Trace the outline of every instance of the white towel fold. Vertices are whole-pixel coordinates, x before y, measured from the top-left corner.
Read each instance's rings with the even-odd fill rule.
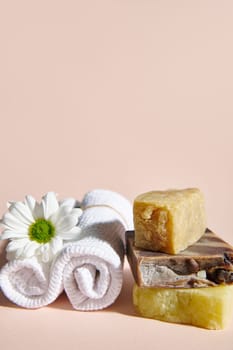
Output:
[[[112,304],[118,296],[121,290],[122,284],[125,236],[125,230],[133,228],[132,208],[130,203],[123,197],[117,193],[105,190],[94,190],[85,195],[81,205],[84,210],[79,223],[82,230],[78,241],[66,245],[51,264],[41,263],[35,258],[9,261],[1,270],[0,275],[0,285],[3,292],[11,301],[20,306],[28,308],[36,308],[45,306],[51,303],[57,298],[64,288],[70,301],[75,309],[82,310],[95,310],[102,309]]]
[[[81,238],[78,242],[71,244],[64,248],[58,259],[63,258],[67,261],[63,274],[64,288],[71,303],[75,309],[82,310],[97,310],[102,309],[112,304],[118,296],[121,290],[122,285],[125,235],[125,230],[133,228],[132,207],[128,200],[117,193],[105,190],[95,190],[87,193],[81,204],[83,211],[79,224],[82,229],[81,234]]]
[[[14,303],[22,307],[29,308],[37,308],[48,305],[54,301],[63,290],[62,271],[59,266],[54,265],[51,269],[48,264],[41,263],[40,264],[36,258],[31,258],[29,259],[9,261],[1,270],[0,277],[0,285],[2,290],[6,297]]]

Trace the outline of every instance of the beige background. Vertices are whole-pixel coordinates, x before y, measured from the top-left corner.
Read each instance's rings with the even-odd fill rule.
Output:
[[[137,194],[153,189],[194,186],[200,187],[205,193],[209,227],[233,244],[232,198],[233,194],[233,140],[232,136],[233,122],[233,5],[232,1],[163,0],[75,1],[33,1],[1,0],[0,5],[0,114],[1,126],[0,149],[1,168],[0,185],[0,215],[6,210],[6,200],[20,200],[29,193],[39,198],[49,190],[55,190],[61,197],[74,196],[80,199],[86,191],[97,187],[116,190],[132,200]],[[51,347],[55,349],[102,348],[116,349],[124,347],[127,342],[132,349],[161,346],[166,349],[175,343],[180,349],[191,348],[229,349],[233,340],[233,320],[227,331],[211,332],[192,327],[173,325],[139,318],[135,315],[131,302],[132,277],[126,268],[124,289],[115,306],[101,312],[83,313],[73,311],[64,296],[51,306],[36,311],[22,310],[15,307],[1,296],[0,305],[1,343],[4,349],[38,349]]]

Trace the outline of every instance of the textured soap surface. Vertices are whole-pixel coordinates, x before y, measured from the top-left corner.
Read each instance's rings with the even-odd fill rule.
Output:
[[[134,217],[135,239],[135,245],[141,248],[173,254],[176,254],[185,249],[190,245],[197,241],[204,233],[206,228],[206,219],[204,199],[203,195],[199,189],[193,188],[181,190],[153,191],[142,194],[135,198],[133,207]]]
[[[233,307],[233,285],[229,286],[219,286],[215,288],[211,287],[203,288],[186,289],[152,288],[139,287],[135,284],[133,291],[133,303],[141,316],[169,322],[187,324],[210,329],[222,329],[226,327],[232,317]]]
[[[197,242],[178,254],[174,255],[159,252],[149,251],[135,247],[134,240],[134,231],[126,231],[127,257],[135,280],[140,287],[158,287],[181,288],[193,288],[213,286],[214,287],[220,284],[233,284],[233,247],[222,239],[216,234],[207,228],[205,233]]]

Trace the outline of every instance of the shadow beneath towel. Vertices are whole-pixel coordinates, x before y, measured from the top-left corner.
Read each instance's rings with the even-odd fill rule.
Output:
[[[14,304],[4,296],[2,292],[0,290],[0,308],[4,307],[5,308],[18,308],[20,307]]]
[[[5,247],[7,243],[6,241],[1,241],[0,244],[0,270],[6,262],[5,249]],[[14,308],[18,307],[12,303],[5,297],[1,291],[0,292],[0,307],[16,307]]]
[[[7,244],[7,241],[0,241],[0,268],[6,263],[6,259],[5,248]]]
[[[74,311],[65,293],[62,293],[55,302],[45,307],[60,309],[61,310],[65,310]],[[37,309],[33,309],[23,308],[13,303],[5,297],[3,293],[0,290],[0,307],[17,309],[22,310],[35,310]]]
[[[124,269],[123,284],[123,286],[120,294],[116,301],[109,307],[103,310],[103,312],[109,312],[118,313],[129,316],[137,316],[137,314],[133,305],[132,298],[132,291],[134,282],[132,274],[127,264]]]
[[[72,306],[67,297],[65,292],[63,292],[55,301],[47,306],[45,306],[53,309],[57,309],[69,311],[74,311],[73,307]]]
[[[117,313],[129,316],[137,316],[133,306],[132,300],[132,296],[133,278],[130,269],[127,267],[125,267],[124,274],[124,281],[121,293],[117,299],[114,304],[107,308],[99,311],[92,311],[97,312]],[[46,307],[48,308],[64,310],[72,312],[80,312],[73,308],[68,299],[64,291],[56,301]],[[0,292],[0,307],[9,308],[13,308],[21,310],[23,309],[19,306],[14,304],[10,301]],[[31,309],[26,309],[29,310]]]
[[[124,268],[123,285],[120,295],[117,299],[112,305],[105,309],[96,311],[90,311],[93,312],[97,312],[118,313],[129,316],[137,316],[133,305],[132,298],[132,290],[134,281],[129,267],[127,263],[126,263]],[[74,309],[70,303],[64,291],[56,301],[46,307],[54,309],[58,309],[75,312],[86,312],[84,311],[79,311]]]
[[[5,249],[7,242],[8,241],[1,241],[0,244],[0,270],[7,261],[6,258]],[[2,292],[0,290],[0,307],[13,308],[19,308],[18,306],[14,304],[6,298]]]
[[[130,270],[127,264],[126,265],[124,269],[123,284],[123,286],[121,292],[119,296],[116,301],[112,305],[105,309],[96,311],[90,311],[93,312],[107,312],[118,313],[130,316],[136,316],[136,313],[132,302],[132,298],[133,278]],[[63,292],[56,301],[46,307],[48,307],[54,309],[58,309],[75,312],[82,312],[84,311],[79,311],[74,309],[70,303],[65,293],[66,292]]]

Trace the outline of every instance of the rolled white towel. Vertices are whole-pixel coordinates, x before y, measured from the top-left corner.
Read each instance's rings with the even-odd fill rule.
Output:
[[[133,228],[132,206],[129,201],[119,194],[111,191],[103,190],[95,190],[86,194],[81,204],[83,212],[78,225],[79,229],[78,242],[67,243],[61,252],[57,254],[52,262],[42,262],[35,256],[22,259],[11,259],[0,271],[0,286],[3,292],[11,301],[20,306],[28,308],[38,308],[52,303],[65,288],[68,297],[74,308],[80,310],[95,310],[102,309],[112,304],[118,296],[121,290],[123,277],[123,268],[125,241],[125,230]],[[71,199],[62,204],[74,206],[75,201]]]
[[[0,276],[0,283],[2,291],[8,299],[19,306],[26,308],[37,308],[48,305],[58,298],[63,289],[62,270],[58,270],[57,275],[56,273],[57,267],[50,268],[50,265],[39,262],[35,257],[27,259],[17,260],[17,259],[10,261],[1,269]]]
[[[42,198],[42,202],[39,205],[32,196],[27,196],[25,202],[19,202],[11,203],[9,207],[9,212],[3,216],[2,223],[5,229],[2,235],[3,239],[9,238],[11,239],[6,248],[8,261],[2,268],[0,272],[0,287],[5,296],[14,303],[22,307],[29,308],[38,308],[52,303],[59,295],[63,290],[63,268],[65,267],[60,264],[54,264],[54,258],[66,243],[68,239],[73,238],[77,239],[80,231],[76,226],[81,210],[74,207],[79,204],[73,199],[68,199],[58,203],[55,194],[51,192]],[[40,244],[29,239],[30,226],[34,223],[42,219],[42,225],[46,225],[46,220],[54,226],[54,236],[48,244]]]
[[[62,263],[66,261],[64,268],[63,276],[64,288],[71,303],[75,309],[82,310],[97,310],[105,308],[113,303],[116,299],[121,291],[123,278],[123,268],[125,241],[125,230],[133,228],[133,224],[132,207],[129,201],[119,194],[111,191],[103,190],[94,190],[86,194],[81,204],[83,212],[78,225],[81,229],[81,236],[77,242],[67,245],[63,250],[57,259],[57,263]]]

